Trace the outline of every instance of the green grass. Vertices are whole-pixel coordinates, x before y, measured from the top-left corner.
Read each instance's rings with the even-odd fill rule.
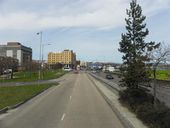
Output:
[[[166,80],[170,81],[170,70],[157,70],[156,73],[156,79],[161,80]],[[112,74],[120,75],[122,74],[118,71],[113,72]],[[149,78],[153,78],[153,72],[151,72],[151,77]]]
[[[14,74],[14,78],[12,79],[0,79],[0,82],[29,82],[38,80],[38,72],[17,72],[15,73]],[[43,80],[45,80],[54,79],[59,77],[65,74],[66,73],[62,70],[53,70],[51,71],[43,71]]]
[[[170,70],[159,70],[157,71],[156,72],[156,78],[159,80],[166,80],[170,81]],[[152,79],[153,77],[153,72],[152,74]]]
[[[0,109],[1,109],[8,106],[14,105],[30,98],[36,94],[41,92],[46,89],[52,86],[54,86],[54,84],[42,84],[40,85],[21,86],[13,86],[0,87]]]

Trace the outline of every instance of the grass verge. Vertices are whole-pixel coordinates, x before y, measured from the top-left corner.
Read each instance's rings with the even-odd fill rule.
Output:
[[[166,80],[170,81],[170,70],[157,70],[156,72],[156,76],[158,80]]]
[[[12,79],[2,79],[1,77],[0,82],[28,82],[35,81],[39,79],[38,72],[38,71],[36,72],[18,72],[14,73],[14,78]],[[62,70],[53,70],[49,71],[50,70],[46,71],[43,71],[42,73],[43,75],[43,79],[41,75],[42,80],[46,80],[53,79],[57,78],[65,74],[66,72]]]
[[[54,84],[40,84],[42,85],[38,85],[22,86],[16,86],[4,87],[0,87],[0,109],[4,108],[8,106],[12,106],[24,101],[30,98],[46,89],[48,89],[50,87],[54,86]]]

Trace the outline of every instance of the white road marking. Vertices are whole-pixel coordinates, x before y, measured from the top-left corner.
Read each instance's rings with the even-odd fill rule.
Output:
[[[61,119],[61,121],[63,121],[66,115],[65,113],[64,113]]]
[[[72,98],[72,96],[70,96],[70,101]]]

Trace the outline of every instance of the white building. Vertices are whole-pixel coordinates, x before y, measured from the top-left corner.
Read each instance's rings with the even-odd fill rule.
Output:
[[[13,58],[18,59],[19,65],[19,66],[23,66],[23,65],[27,64],[32,61],[32,49],[28,47],[21,45],[21,43],[17,42],[8,42],[7,45],[0,45],[0,56],[8,57],[12,57]]]

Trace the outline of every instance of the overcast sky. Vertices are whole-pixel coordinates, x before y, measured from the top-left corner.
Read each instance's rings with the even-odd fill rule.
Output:
[[[57,52],[61,51],[65,49],[71,49],[77,53],[77,58],[81,60],[90,61],[98,61],[121,62],[121,54],[118,52],[119,42],[121,39],[121,33],[125,33],[125,25],[126,9],[129,8],[129,2],[132,0],[0,0],[0,44],[3,44],[9,41],[17,41],[27,46],[32,47],[33,51],[33,59],[38,59],[39,55],[39,36],[35,34],[40,31],[43,31],[43,40],[44,44],[51,43],[52,45],[47,46],[46,45],[44,49],[45,57],[46,59],[48,52]],[[142,6],[143,10],[143,14],[147,16],[146,23],[150,33],[146,40],[151,41],[170,43],[170,0],[138,0],[138,3]]]

